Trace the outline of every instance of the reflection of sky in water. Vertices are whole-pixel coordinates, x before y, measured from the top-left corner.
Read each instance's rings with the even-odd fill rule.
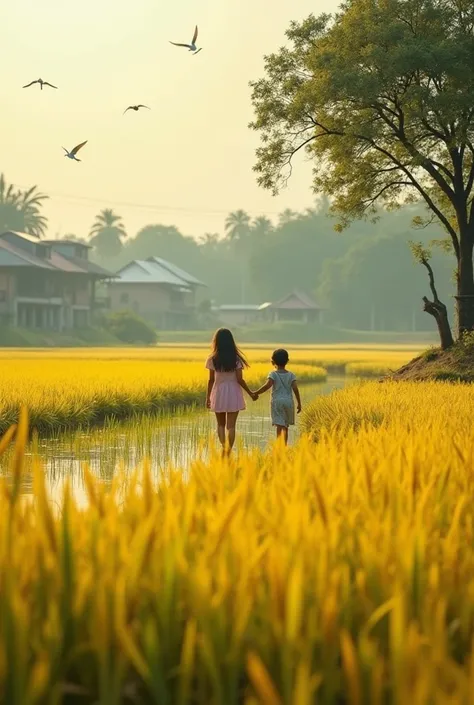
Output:
[[[95,476],[108,485],[116,471],[122,468],[126,471],[138,467],[144,458],[148,458],[153,475],[157,478],[162,470],[170,466],[186,469],[193,460],[208,457],[210,443],[209,438],[213,437],[215,424],[214,415],[209,412],[197,411],[162,417],[142,417],[136,420],[61,436],[36,440],[27,454],[23,490],[26,497],[32,493],[31,456],[36,453],[42,461],[46,472],[48,490],[53,504],[60,501],[66,479],[68,477],[71,490],[80,506],[86,503],[82,472],[83,464],[87,463]],[[247,401],[247,411],[241,414],[238,421],[236,448],[242,450],[264,447],[274,438],[269,409],[270,397],[268,393],[256,402]],[[318,394],[325,394],[344,385],[344,380],[335,378],[324,384],[303,386],[301,390],[304,405]],[[290,443],[295,441],[299,430],[297,427],[290,429]],[[8,457],[2,465],[7,468]]]

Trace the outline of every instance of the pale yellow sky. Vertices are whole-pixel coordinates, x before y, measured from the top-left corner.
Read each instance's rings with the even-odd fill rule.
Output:
[[[197,236],[205,232],[221,231],[226,212],[242,207],[254,215],[266,213],[273,218],[285,208],[302,209],[312,205],[309,164],[298,166],[288,189],[275,199],[257,186],[252,168],[258,137],[246,127],[252,115],[248,82],[263,75],[263,56],[284,44],[284,32],[291,20],[336,9],[339,0],[299,0],[298,4],[283,0],[131,0],[81,0],[15,0],[3,6],[0,38],[5,68],[0,84],[1,117],[0,166],[8,181],[23,186],[37,185],[52,197],[45,210],[50,220],[49,236],[71,232],[84,237],[99,209],[112,206],[122,215],[130,236],[147,223],[176,224],[186,234]],[[190,42],[195,24],[199,24],[201,52],[195,56],[167,41]],[[61,147],[70,148],[87,139],[79,164],[65,158]],[[21,87],[39,76],[58,86],[60,90]],[[132,103],[147,103],[153,110],[121,114]]]

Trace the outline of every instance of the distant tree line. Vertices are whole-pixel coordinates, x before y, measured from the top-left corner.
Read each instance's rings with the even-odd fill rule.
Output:
[[[383,211],[376,223],[357,221],[341,234],[334,231],[334,221],[328,216],[329,203],[323,199],[313,208],[300,213],[285,209],[275,223],[263,216],[252,218],[244,209],[230,213],[224,221],[222,233],[206,233],[198,239],[185,235],[175,225],[151,224],[145,226],[133,237],[128,236],[122,217],[110,209],[104,209],[96,217],[86,238],[71,233],[67,237],[91,244],[94,248],[90,257],[115,272],[131,260],[160,256],[189,271],[208,285],[208,298],[218,304],[274,302],[297,288],[313,295],[319,303],[327,307],[325,322],[343,328],[387,330],[430,330],[433,326],[431,319],[423,313],[421,299],[427,289],[407,243],[415,238],[426,243],[443,236],[439,227],[432,226],[413,233],[412,223],[418,212],[415,206],[388,213]],[[0,228],[22,230],[41,237],[46,233],[47,219],[41,215],[41,206],[47,197],[34,188],[24,192],[8,186],[2,176],[0,180]],[[431,259],[440,295],[449,302],[453,291],[452,260],[439,252]]]

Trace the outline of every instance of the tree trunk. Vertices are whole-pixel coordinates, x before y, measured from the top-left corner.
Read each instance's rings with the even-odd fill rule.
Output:
[[[436,321],[439,333],[441,346],[442,350],[445,350],[452,346],[454,343],[448,318],[447,308],[441,301],[430,301],[427,297],[423,297],[424,306],[423,310],[433,316]]]
[[[421,262],[428,272],[430,288],[433,295],[433,301],[430,301],[427,297],[423,297],[424,306],[424,310],[435,318],[438,328],[440,338],[441,348],[445,350],[452,346],[454,342],[452,335],[451,328],[449,323],[447,309],[444,303],[440,301],[435,284],[434,273],[425,253],[421,258]]]
[[[463,333],[474,329],[474,279],[473,256],[473,245],[472,238],[468,235],[461,237],[461,241],[458,265],[457,288],[456,302],[457,304],[457,318],[458,336],[461,337]]]

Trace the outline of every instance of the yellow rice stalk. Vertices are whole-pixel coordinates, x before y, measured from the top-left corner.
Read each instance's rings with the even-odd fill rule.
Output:
[[[251,651],[247,656],[247,671],[253,687],[258,696],[260,705],[283,705],[280,697],[265,666],[258,655]]]

